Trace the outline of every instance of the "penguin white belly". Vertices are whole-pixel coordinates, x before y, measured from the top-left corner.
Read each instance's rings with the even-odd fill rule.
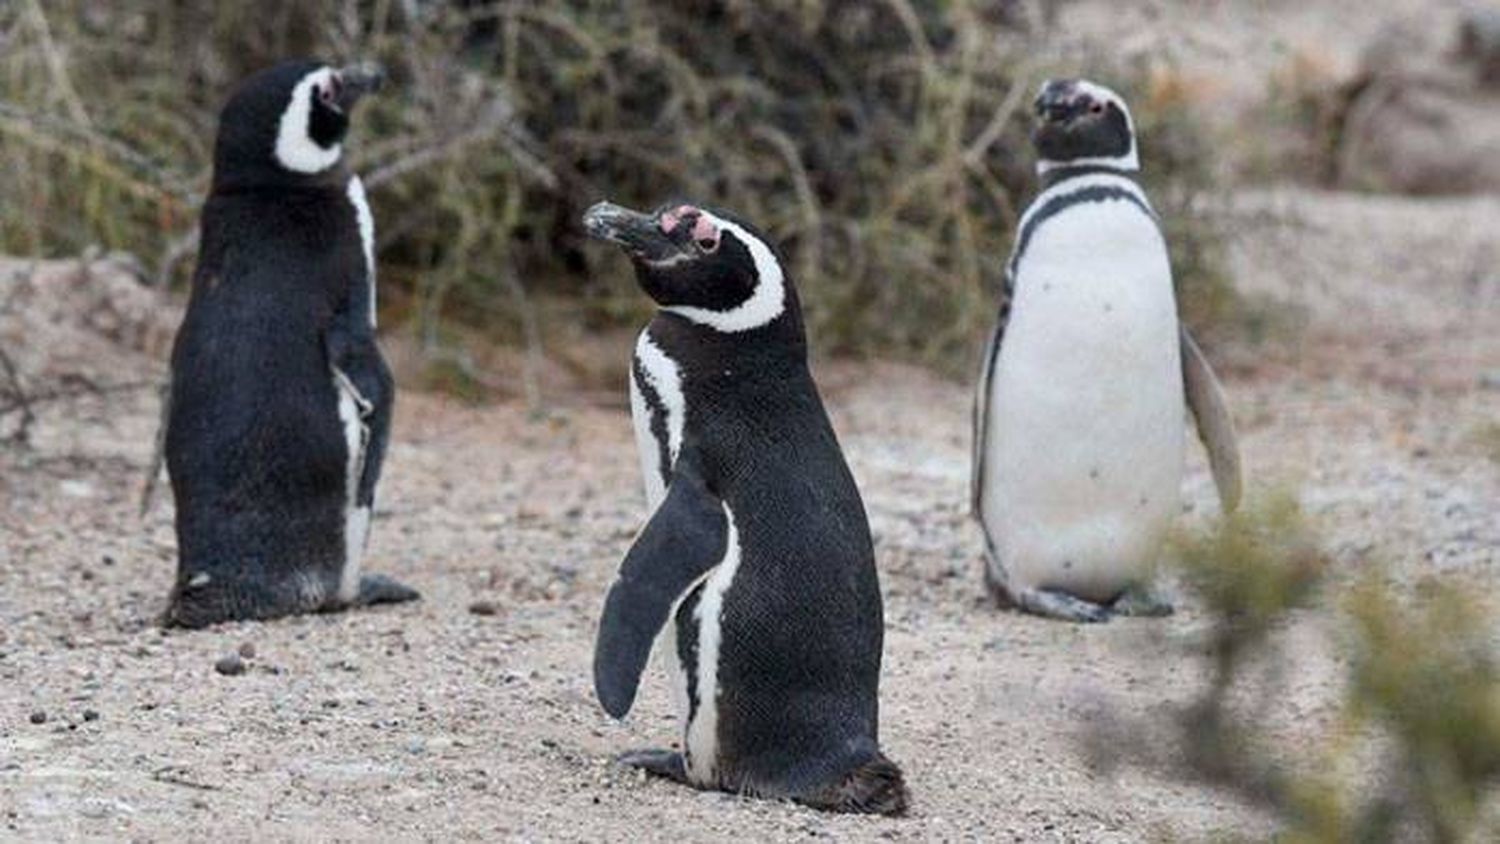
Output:
[[[658,347],[651,337],[649,326],[638,335],[630,380],[630,396],[632,416],[649,512],[654,512],[665,496],[665,480],[680,449],[686,410],[679,366]]]
[[[341,602],[348,603],[354,601],[358,594],[362,564],[362,557],[367,541],[371,517],[370,508],[358,506],[359,486],[364,467],[370,434],[370,430],[363,417],[369,413],[369,406],[343,372],[333,369],[333,380],[338,402],[338,413],[346,443],[346,491],[343,545],[345,552],[344,564],[341,571],[337,597]]]
[[[719,564],[708,572],[702,581],[702,592],[693,613],[693,620],[698,625],[695,688],[697,698],[685,723],[684,745],[687,775],[690,780],[702,786],[716,786],[718,782],[718,682],[720,649],[723,638],[722,623],[724,600],[733,583],[741,557],[740,542],[733,513],[726,503],[723,508],[727,522],[725,555]]]
[[[1080,202],[1038,225],[1015,270],[1014,300],[990,387],[982,512],[1005,573],[1015,586],[1061,590],[1092,601],[1108,601],[1146,575],[1179,507],[1185,432],[1176,307],[1165,244],[1152,219],[1128,201]]]
[[[685,409],[679,370],[675,362],[656,346],[646,328],[639,335],[629,380],[629,390],[632,418],[646,498],[648,520],[660,505],[666,493],[664,477],[670,473],[671,465],[662,466],[664,459],[674,461],[680,445]],[[689,696],[689,678],[677,652],[678,633],[676,618],[681,602],[698,587],[696,583],[676,599],[654,647],[659,654],[663,669],[669,678],[674,706],[686,733],[695,712]],[[653,428],[653,421],[660,418],[660,428]]]
[[[359,488],[364,470],[371,430],[365,421],[372,411],[372,406],[343,372],[333,368],[334,387],[338,400],[338,413],[344,431],[347,453],[346,498],[344,540],[345,558],[338,589],[338,599],[345,603],[353,602],[358,595],[362,565],[362,557],[367,544],[371,519],[371,507],[359,506]],[[372,331],[376,324],[376,296],[373,218],[361,179],[355,174],[346,185],[346,196],[353,210],[366,270],[362,283],[368,303],[368,320]]]
[[[662,479],[659,442],[651,430],[652,410],[647,406],[638,382],[638,377],[633,368],[629,381],[629,394],[633,423],[647,506],[648,515],[655,510],[665,496],[665,487]]]

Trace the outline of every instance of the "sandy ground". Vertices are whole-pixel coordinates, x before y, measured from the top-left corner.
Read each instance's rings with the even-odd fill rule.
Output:
[[[593,629],[601,596],[644,513],[627,413],[556,394],[550,417],[534,419],[519,404],[474,408],[430,395],[402,395],[368,564],[421,588],[425,600],[408,606],[179,633],[156,628],[175,560],[169,495],[139,520],[135,501],[157,414],[149,389],[47,406],[38,421],[33,449],[0,451],[0,838],[164,840],[207,838],[724,839],[846,838],[1125,841],[1272,833],[1274,821],[1216,792],[1140,771],[1093,773],[1080,747],[1087,728],[1106,719],[1138,719],[1155,729],[1200,688],[1202,617],[1189,601],[1174,618],[1082,627],[998,612],[980,600],[977,533],[965,520],[968,388],[901,365],[827,363],[817,373],[871,515],[889,620],[882,691],[884,746],[905,769],[916,801],[909,819],[843,817],[641,780],[608,764],[612,753],[676,738],[664,677],[653,669],[631,718],[615,724],[595,704],[588,679]],[[1254,489],[1296,485],[1343,574],[1380,560],[1404,577],[1438,573],[1492,583],[1500,568],[1500,467],[1480,455],[1471,434],[1500,415],[1500,284],[1490,234],[1500,222],[1500,200],[1420,201],[1271,192],[1246,198],[1235,261],[1244,284],[1301,310],[1308,324],[1300,342],[1230,366],[1228,384]],[[1307,610],[1282,635],[1300,668],[1275,708],[1292,735],[1326,726],[1338,676],[1322,610]],[[1201,452],[1191,454],[1186,519],[1198,522],[1216,509]],[[112,363],[115,378],[158,376],[160,357],[121,350]],[[247,643],[255,652],[242,676],[216,674],[214,661]]]

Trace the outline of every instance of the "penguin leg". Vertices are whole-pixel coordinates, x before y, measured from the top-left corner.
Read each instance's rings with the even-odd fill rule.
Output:
[[[991,597],[1000,607],[1012,607],[1018,610],[1043,617],[1080,623],[1098,623],[1109,621],[1112,609],[1057,590],[1025,587],[1017,588],[1012,584],[992,544],[986,534],[985,567],[985,584]]]
[[[690,784],[687,776],[685,759],[680,752],[662,749],[641,749],[620,754],[615,760],[618,764],[643,770],[649,774],[683,784]]]
[[[379,604],[407,602],[419,599],[421,593],[387,576],[378,574],[363,574],[360,578],[358,593],[352,605],[359,607]]]
[[[1170,616],[1176,612],[1172,601],[1154,588],[1144,584],[1138,584],[1127,589],[1111,604],[1110,609],[1113,614],[1123,616],[1156,618]]]

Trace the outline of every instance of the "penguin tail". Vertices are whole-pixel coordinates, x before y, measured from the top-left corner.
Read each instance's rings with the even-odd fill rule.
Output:
[[[846,774],[841,780],[799,801],[816,808],[837,812],[899,816],[906,814],[909,807],[909,794],[902,772],[897,765],[882,755],[878,755]]]

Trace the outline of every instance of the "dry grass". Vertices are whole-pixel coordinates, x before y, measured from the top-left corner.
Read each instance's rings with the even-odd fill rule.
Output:
[[[135,0],[111,4],[26,0],[0,8],[0,164],[17,177],[0,188],[0,250],[29,255],[70,255],[92,244],[137,253],[168,282],[181,283],[190,260],[197,205],[206,187],[216,109],[237,78],[283,57],[376,58],[390,66],[396,85],[362,112],[351,149],[376,203],[388,323],[411,325],[431,352],[444,350],[443,321],[457,319],[503,340],[546,345],[545,312],[596,328],[640,319],[645,306],[616,255],[585,247],[577,222],[582,209],[601,196],[644,206],[681,196],[733,208],[768,231],[786,249],[822,352],[905,356],[964,373],[989,322],[1019,204],[1033,189],[1026,139],[1027,102],[1047,68],[1032,65],[1037,27],[1020,3],[676,0],[619,4],[509,2],[423,3],[308,0],[249,5]],[[1194,323],[1232,319],[1236,305],[1209,210],[1192,203],[1205,192],[1207,151],[1186,106],[1139,80],[1150,182],[1165,203],[1187,312]],[[556,297],[568,307],[535,308],[531,301]]]

